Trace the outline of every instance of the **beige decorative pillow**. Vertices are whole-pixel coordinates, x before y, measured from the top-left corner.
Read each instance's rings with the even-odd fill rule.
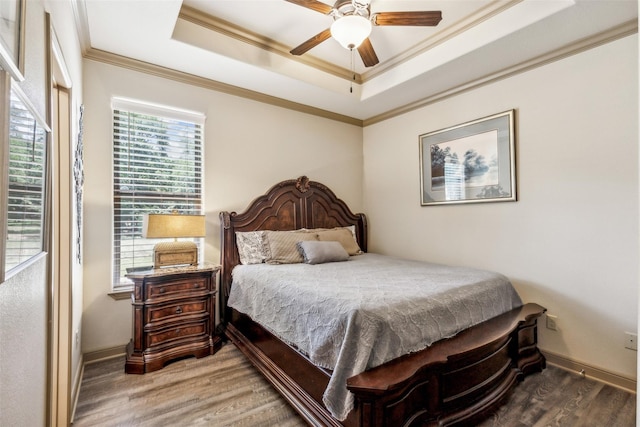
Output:
[[[297,243],[303,241],[318,241],[317,233],[293,231],[264,231],[263,241],[266,255],[266,263],[273,264],[279,264],[302,263],[304,260],[302,255],[297,248]]]
[[[352,225],[348,226],[341,227],[325,228],[310,228],[312,229],[303,228],[296,231],[307,232],[315,232],[328,230],[345,229],[349,230],[353,235],[354,239],[356,238],[356,227],[355,225]]]
[[[320,230],[317,232],[318,240],[323,241],[337,241],[342,244],[342,245],[349,255],[357,255],[362,253],[362,252],[352,232],[349,228],[341,228],[343,227],[326,230]]]

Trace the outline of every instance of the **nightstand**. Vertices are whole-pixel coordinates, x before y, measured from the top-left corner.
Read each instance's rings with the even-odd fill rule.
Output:
[[[127,347],[127,354],[125,368],[125,373],[142,374],[163,368],[167,362],[179,358],[194,356],[198,358],[215,353],[221,346],[221,338],[215,334],[215,314],[218,266],[210,265],[162,268],[129,274],[125,276],[134,281],[134,289],[132,293],[133,319],[133,337]]]

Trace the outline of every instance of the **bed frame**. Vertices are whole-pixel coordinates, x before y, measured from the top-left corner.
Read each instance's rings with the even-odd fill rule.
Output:
[[[400,357],[348,379],[347,387],[355,396],[355,407],[342,423],[332,417],[322,403],[322,395],[328,383],[331,372],[313,365],[306,357],[278,339],[247,317],[226,306],[232,283],[232,268],[240,263],[235,241],[235,231],[274,230],[291,230],[303,228],[326,228],[355,225],[357,239],[362,250],[367,251],[367,224],[364,214],[355,214],[327,187],[303,176],[295,180],[279,182],[265,194],[255,199],[243,213],[221,212],[221,324],[226,335],[310,425],[375,427],[465,425],[473,424],[499,405],[517,383],[527,375],[545,369],[545,359],[537,347],[537,319],[546,311],[542,306],[530,303],[463,331],[453,338],[440,341],[425,350]]]

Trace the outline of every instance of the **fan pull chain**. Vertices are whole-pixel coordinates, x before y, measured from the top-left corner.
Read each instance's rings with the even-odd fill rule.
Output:
[[[351,61],[350,65],[352,73],[352,80],[350,84],[350,93],[353,93],[353,83],[356,79],[355,66],[355,53],[353,48],[350,49],[351,53]]]

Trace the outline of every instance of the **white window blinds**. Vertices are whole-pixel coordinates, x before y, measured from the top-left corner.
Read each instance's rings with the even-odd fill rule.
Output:
[[[113,265],[113,278],[114,290],[130,287],[131,283],[124,276],[128,270],[153,266],[152,253],[153,246],[162,240],[155,239],[149,240],[142,238],[142,215],[146,213],[170,213],[176,211],[182,214],[202,214],[202,130],[204,115],[119,99],[113,99],[113,112],[114,218]],[[203,239],[195,239],[199,246]]]
[[[7,233],[5,252],[5,271],[8,271],[43,251],[43,235],[45,211],[44,207],[47,133],[15,90],[13,89],[10,97],[9,120],[9,157],[8,180]]]

